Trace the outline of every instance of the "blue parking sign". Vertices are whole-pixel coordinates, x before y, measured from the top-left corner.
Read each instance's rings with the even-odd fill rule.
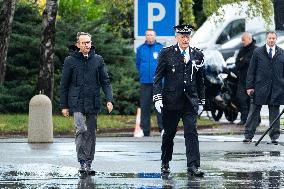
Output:
[[[135,38],[145,37],[145,32],[148,28],[153,29],[156,31],[157,37],[165,37],[174,36],[175,34],[173,29],[173,25],[174,26],[178,24],[179,17],[178,10],[178,0],[135,0]]]

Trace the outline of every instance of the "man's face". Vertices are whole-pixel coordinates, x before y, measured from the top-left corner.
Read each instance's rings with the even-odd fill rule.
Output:
[[[249,36],[245,35],[243,36],[242,37],[242,43],[244,47],[248,46],[252,41],[252,40]]]
[[[183,34],[177,33],[175,39],[176,37],[176,41],[177,41],[180,48],[184,50],[188,48],[189,46],[189,44],[191,37],[189,34]]]
[[[269,33],[266,38],[267,44],[269,47],[273,47],[275,45],[277,38],[276,34],[272,33]]]
[[[89,52],[91,48],[91,38],[87,35],[81,35],[79,38],[78,42],[77,40],[77,46],[84,55],[87,55]]]
[[[146,42],[149,44],[153,44],[154,43],[156,39],[156,35],[154,31],[146,31],[146,35],[145,33],[146,38]]]

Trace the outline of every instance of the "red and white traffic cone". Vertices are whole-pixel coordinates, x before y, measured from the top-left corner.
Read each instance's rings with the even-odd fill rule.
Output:
[[[143,137],[144,135],[143,131],[140,126],[141,116],[141,108],[137,108],[136,120],[134,132],[134,137]]]

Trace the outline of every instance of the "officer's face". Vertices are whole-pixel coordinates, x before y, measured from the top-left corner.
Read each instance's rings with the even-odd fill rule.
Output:
[[[268,33],[266,37],[267,44],[269,47],[273,47],[275,45],[277,38],[276,34],[274,33]]]
[[[78,42],[77,40],[77,46],[84,55],[87,55],[89,52],[91,48],[91,40],[90,36],[86,35],[82,35],[79,38]]]
[[[155,32],[153,31],[148,31],[147,29],[145,36],[146,36],[146,40],[148,44],[153,44],[155,42],[156,36]]]
[[[183,50],[187,49],[189,47],[189,43],[191,38],[190,34],[183,34],[177,33],[175,38],[176,38],[177,41],[180,48]]]

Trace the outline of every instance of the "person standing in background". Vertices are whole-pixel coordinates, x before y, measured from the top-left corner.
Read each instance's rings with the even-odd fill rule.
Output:
[[[236,64],[236,69],[238,73],[238,83],[237,96],[240,106],[241,119],[239,123],[236,124],[240,125],[244,125],[246,122],[248,115],[250,104],[250,98],[246,91],[246,84],[247,72],[251,58],[256,47],[255,43],[256,43],[251,34],[252,33],[244,32],[241,38],[243,46],[240,49],[237,56],[235,66]]]
[[[156,41],[156,35],[155,31],[151,29],[147,29],[145,34],[146,40],[144,43],[137,48],[136,57],[136,67],[139,73],[139,80],[141,85],[140,90],[140,97],[141,117],[141,121],[140,125],[142,129],[145,136],[150,136],[151,124],[151,108],[153,92],[153,85],[154,75],[157,65],[157,61],[160,51],[164,46]],[[163,128],[162,123],[161,113],[157,113],[157,123],[161,133]]]

